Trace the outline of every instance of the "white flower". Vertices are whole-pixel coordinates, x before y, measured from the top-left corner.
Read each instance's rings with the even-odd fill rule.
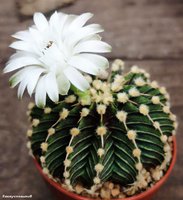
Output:
[[[101,37],[97,34],[103,31],[100,25],[96,24],[92,24],[84,26],[89,19],[93,16],[91,13],[85,13],[78,16],[55,12],[48,21],[42,13],[35,13],[33,18],[35,25],[31,27],[27,30],[18,32],[13,35],[13,37],[19,40],[14,42],[9,47],[16,49],[16,53],[11,56],[4,70],[5,73],[15,70],[20,70],[10,78],[10,83],[12,87],[14,87],[19,84],[18,93],[18,97],[21,98],[26,88],[30,96],[35,92],[35,100],[37,105],[44,108],[46,101],[46,94],[52,101],[57,102],[59,98],[59,94],[63,95],[67,94],[71,84],[72,84],[80,90],[83,91],[89,88],[89,84],[82,74],[83,72],[94,75],[98,75],[100,72],[108,67],[108,61],[104,56],[93,54],[96,53],[103,53],[111,51],[111,46],[106,43],[101,41]]]

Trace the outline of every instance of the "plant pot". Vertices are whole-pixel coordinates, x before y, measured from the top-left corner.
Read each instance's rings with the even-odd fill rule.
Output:
[[[140,194],[135,195],[131,197],[120,199],[112,199],[115,200],[150,200],[159,189],[165,182],[169,176],[175,164],[176,159],[177,149],[176,140],[174,136],[173,141],[173,153],[172,160],[170,164],[169,168],[166,173],[161,179],[161,180],[156,183],[153,187],[144,192],[143,192]],[[45,181],[54,194],[58,200],[93,200],[93,199],[86,197],[80,196],[67,190],[62,187],[57,183],[50,179],[43,173],[41,168],[37,161],[35,159],[34,161],[36,166],[38,170],[43,177]]]

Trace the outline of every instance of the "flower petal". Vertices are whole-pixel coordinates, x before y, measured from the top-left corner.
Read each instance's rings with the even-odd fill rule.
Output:
[[[12,49],[22,50],[20,51],[34,52],[33,46],[31,45],[32,44],[24,41],[16,41],[12,43],[12,45],[11,43],[9,47],[14,48]]]
[[[67,17],[64,23],[62,33],[62,39],[64,40],[66,36],[67,38],[68,32],[69,34],[69,29],[70,25],[72,22],[76,17],[76,15],[67,15]]]
[[[18,88],[18,92],[17,95],[18,93],[18,98],[21,99],[22,99],[23,94],[26,88],[27,84],[26,80],[24,79],[20,84]]]
[[[10,84],[11,87],[13,88],[18,84],[24,80],[24,79],[29,80],[29,75],[33,72],[31,71],[38,70],[39,70],[43,72],[46,70],[42,68],[40,68],[40,69],[34,66],[31,66],[24,68],[19,71],[12,76],[11,76],[9,80]],[[35,74],[34,75],[35,77]]]
[[[58,91],[58,87],[56,79],[56,75],[55,74],[50,72],[50,74],[49,72],[46,76],[45,74],[45,89],[50,99],[54,102],[58,102],[59,96]]]
[[[102,39],[100,35],[99,34],[96,34],[92,35],[82,39],[81,42],[88,41],[98,40],[99,41]]]
[[[37,85],[35,92],[35,101],[37,106],[42,108],[43,107],[45,106],[46,102],[46,95],[45,80],[45,76],[42,76],[38,82]]]
[[[85,41],[80,43],[75,47],[74,52],[75,54],[85,52],[101,53],[111,52],[111,48],[112,49],[110,45],[104,42],[100,41],[93,40],[95,41]]]
[[[59,32],[57,33],[61,33],[61,32],[63,28],[63,26],[66,20],[68,15],[63,13],[54,12],[54,13],[50,18],[49,22],[50,26],[53,30]]]
[[[98,68],[105,69],[109,68],[109,63],[108,59],[105,58],[105,57],[95,54],[84,53],[79,56],[81,56],[86,58],[95,64]]]
[[[20,58],[26,56],[31,56],[29,57],[33,56],[34,58],[34,54],[28,52],[20,51],[16,51],[16,53],[12,54],[8,62],[9,63],[15,59]]]
[[[40,76],[44,71],[44,69],[39,68],[37,69],[32,70],[30,74],[29,75],[28,79],[27,90],[30,96],[32,96],[32,94],[34,91]]]
[[[30,37],[30,35],[29,31],[25,30],[26,31],[21,31],[17,32],[11,36],[13,37],[20,40],[29,41],[33,38]]]
[[[67,67],[64,71],[65,76],[69,79],[72,84],[79,89],[79,90],[84,91],[89,88],[89,84],[82,74],[79,71],[72,67]]]
[[[85,39],[86,37],[90,37],[96,35],[94,34],[102,32],[104,31],[100,25],[98,24],[92,24],[87,26],[86,26],[82,28],[73,34],[73,33],[70,34],[66,37],[65,42],[68,45],[74,45],[80,41],[81,40]]]
[[[34,28],[31,28],[30,26],[29,30],[31,39],[32,37],[34,41],[38,44],[40,44],[42,42],[43,38],[42,33],[38,30]]]
[[[84,13],[75,18],[71,24],[70,23],[70,28],[73,30],[80,28],[91,18],[93,17],[93,14],[91,13]]]
[[[66,76],[65,75],[61,73],[57,78],[57,82],[58,86],[59,94],[64,95],[68,94],[68,92],[70,88],[70,83]]]
[[[97,75],[99,72],[99,67],[96,66],[98,65],[96,65],[85,57],[80,55],[75,55],[77,56],[73,56],[69,61],[68,64],[82,71],[93,75]]]
[[[19,71],[12,76],[11,76],[9,80],[10,86],[11,87],[13,88],[18,84],[24,79],[24,73],[25,73],[27,69],[23,69]]]
[[[28,92],[31,97],[31,95],[36,85],[40,75],[44,70],[45,69],[38,68],[34,66],[29,66],[31,67],[28,67],[23,70],[20,71],[22,72],[20,78],[19,76],[20,84],[18,88],[18,97],[21,98],[22,98],[24,92],[27,86],[28,90]],[[36,84],[35,82],[35,78],[37,77]]]
[[[45,16],[41,13],[38,12],[34,14],[33,19],[36,26],[38,30],[42,31],[46,29],[48,26],[48,22]]]
[[[5,73],[13,71],[29,65],[39,65],[41,64],[40,61],[33,57],[28,57],[27,56],[23,57],[17,58],[12,61],[8,63],[3,71]]]
[[[62,35],[63,28],[68,16],[68,15],[63,13],[59,13],[55,12],[50,18],[49,22],[50,28],[50,32],[52,36],[56,42],[59,48],[61,49],[63,48]]]

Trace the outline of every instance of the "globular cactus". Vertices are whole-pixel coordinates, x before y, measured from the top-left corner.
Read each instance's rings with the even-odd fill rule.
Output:
[[[32,123],[32,129],[28,131],[29,144],[33,154],[40,163],[45,173],[54,180],[63,184],[71,191],[75,191],[78,184],[82,184],[86,192],[93,194],[107,181],[118,183],[124,187],[124,192],[128,195],[132,195],[146,188],[155,181],[158,181],[166,170],[171,160],[171,141],[177,125],[175,116],[171,113],[169,105],[169,97],[164,87],[159,87],[156,81],[151,82],[149,78],[149,74],[135,66],[126,74],[121,74],[121,69],[123,65],[123,61],[117,60],[112,64],[112,71],[110,77],[106,80],[97,78],[87,77],[92,86],[89,90],[83,93],[75,89],[66,96],[60,96],[60,101],[56,104],[48,100],[45,108],[41,109],[32,104],[29,105],[30,119]]]

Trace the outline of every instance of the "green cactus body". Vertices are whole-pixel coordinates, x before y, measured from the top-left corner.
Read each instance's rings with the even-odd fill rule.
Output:
[[[60,97],[60,101],[56,104],[48,101],[46,108],[42,109],[35,106],[30,106],[30,115],[32,123],[32,130],[28,130],[28,134],[33,155],[39,160],[45,173],[51,178],[58,182],[61,182],[67,186],[69,190],[74,191],[76,184],[81,183],[89,193],[93,193],[107,181],[118,183],[128,190],[133,190],[132,194],[136,192],[140,189],[144,189],[152,181],[148,174],[157,169],[166,170],[171,158],[170,143],[168,142],[172,135],[176,126],[175,117],[170,111],[167,92],[163,87],[159,87],[156,82],[150,82],[149,78],[147,73],[140,69],[133,67],[130,72],[122,76],[119,71],[113,71],[109,81],[97,79],[91,81],[92,86],[88,92],[84,99],[78,94],[71,91],[69,95]]]

